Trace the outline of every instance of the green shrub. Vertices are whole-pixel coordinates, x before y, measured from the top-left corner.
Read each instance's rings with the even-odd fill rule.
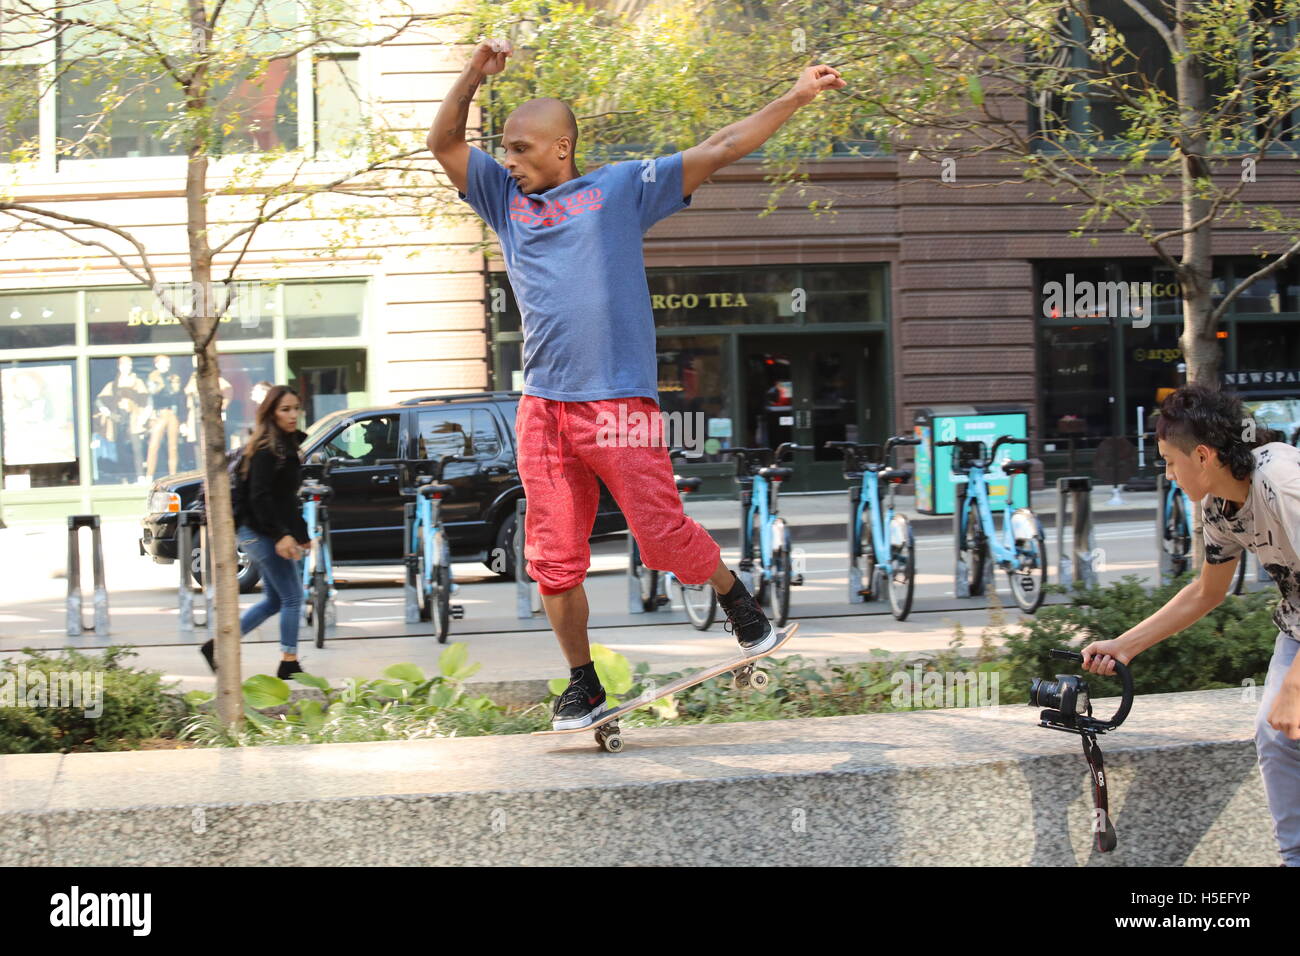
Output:
[[[53,688],[58,680],[49,676],[54,673],[88,673],[96,683],[102,678],[102,697],[95,691],[96,702],[103,710],[96,716],[87,716],[85,702],[75,706],[25,706],[0,706],[0,753],[71,752],[77,750],[107,751],[133,749],[140,741],[170,731],[187,712],[180,696],[162,683],[163,673],[155,670],[138,670],[122,665],[123,660],[138,655],[127,646],[114,646],[97,655],[68,650],[53,652],[23,649],[22,656],[0,662],[0,688],[7,686],[22,694],[19,683],[33,687],[33,677]]]

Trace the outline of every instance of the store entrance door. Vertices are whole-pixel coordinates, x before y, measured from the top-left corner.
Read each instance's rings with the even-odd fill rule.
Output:
[[[785,441],[814,446],[814,452],[797,452],[793,458],[795,474],[782,488],[788,491],[830,490],[845,487],[841,466],[843,454],[823,448],[826,441],[881,441],[876,432],[888,426],[883,373],[877,373],[883,362],[883,335],[878,333],[742,337],[740,345],[745,384],[741,433],[732,443],[739,445],[776,447]]]

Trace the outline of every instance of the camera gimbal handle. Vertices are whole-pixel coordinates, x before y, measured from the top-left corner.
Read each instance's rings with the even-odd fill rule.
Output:
[[[1128,666],[1115,659],[1114,664],[1122,682],[1122,701],[1114,715],[1108,720],[1099,720],[1088,718],[1088,723],[1094,732],[1103,732],[1114,729],[1121,725],[1130,712],[1134,696],[1132,676]],[[1059,649],[1050,649],[1049,656],[1083,664],[1082,653]]]

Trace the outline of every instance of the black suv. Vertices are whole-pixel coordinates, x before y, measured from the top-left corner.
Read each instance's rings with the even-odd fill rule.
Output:
[[[410,399],[393,405],[337,411],[314,422],[301,448],[304,460],[315,452],[364,462],[358,465],[333,467],[329,482],[335,492],[329,506],[335,564],[401,564],[403,553],[403,503],[397,467],[373,463],[379,460],[408,457],[434,458],[447,453],[475,455],[476,461],[449,464],[442,479],[456,490],[442,502],[442,516],[455,560],[480,562],[512,578],[515,564],[513,547],[516,501],[524,496],[516,465],[515,418],[521,392],[480,392]],[[176,512],[193,507],[202,484],[201,472],[194,471],[158,479],[151,489],[139,550],[161,564],[176,560]],[[591,537],[626,531],[626,519],[602,482],[599,506]],[[250,591],[257,582],[257,570],[241,552],[239,558],[240,591]],[[505,561],[494,564],[492,556],[497,548]]]

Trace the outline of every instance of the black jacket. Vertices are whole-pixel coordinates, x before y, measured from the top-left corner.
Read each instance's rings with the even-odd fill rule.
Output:
[[[295,433],[292,447],[285,448],[283,458],[270,448],[263,448],[254,453],[249,464],[248,473],[241,478],[236,516],[238,524],[244,525],[277,541],[285,535],[291,535],[302,544],[310,543],[310,536],[302,517],[300,503],[297,495],[301,482],[301,463],[297,451],[299,443],[307,436],[300,431]]]

